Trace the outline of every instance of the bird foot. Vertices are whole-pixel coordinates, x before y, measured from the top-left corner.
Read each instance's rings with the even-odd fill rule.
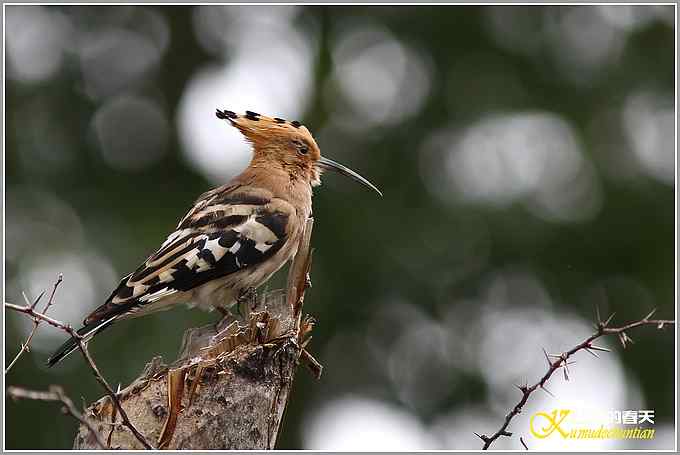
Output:
[[[217,306],[213,307],[220,313],[220,320],[217,322],[220,323],[226,319],[237,320],[241,322],[245,322],[250,314],[257,306],[257,293],[255,289],[251,287],[241,291],[236,299],[235,305],[228,308],[223,306]]]
[[[248,315],[256,308],[257,304],[257,293],[254,287],[249,287],[249,288],[242,290],[237,298],[236,307],[238,314],[242,320],[246,320]]]
[[[222,326],[222,328],[237,320],[237,317],[227,308],[220,306],[213,307],[219,312],[219,318],[215,322],[215,327],[218,332]]]

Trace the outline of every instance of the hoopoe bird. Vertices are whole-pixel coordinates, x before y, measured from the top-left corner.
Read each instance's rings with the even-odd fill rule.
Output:
[[[309,130],[298,122],[268,117],[249,111],[242,115],[217,109],[216,115],[238,129],[252,146],[253,157],[247,168],[229,182],[201,195],[156,252],[133,272],[124,277],[106,301],[84,319],[84,325],[78,332],[86,342],[117,321],[137,317],[183,304],[210,310],[216,307],[224,312],[241,298],[266,281],[295,255],[307,218],[312,214],[312,188],[318,185],[323,170],[334,170],[351,178],[381,195],[375,186],[352,170],[332,160],[321,156],[319,148]],[[46,361],[50,368],[78,348],[76,340],[69,339]]]

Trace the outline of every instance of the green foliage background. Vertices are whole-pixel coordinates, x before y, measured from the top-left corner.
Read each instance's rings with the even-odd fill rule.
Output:
[[[343,106],[338,91],[326,88],[334,69],[329,31],[337,24],[359,18],[386,28],[397,40],[427,52],[432,74],[430,90],[419,113],[397,124],[341,133],[348,143],[360,146],[361,164],[331,156],[358,170],[381,187],[385,195],[382,200],[334,176],[327,176],[314,201],[315,227],[313,285],[305,306],[318,320],[312,347],[326,368],[321,382],[314,382],[303,370],[298,373],[279,448],[302,448],[303,416],[335,397],[359,391],[407,408],[426,424],[443,412],[487,400],[492,392],[479,375],[464,372],[436,403],[421,407],[406,404],[365,352],[386,338],[373,335],[376,312],[390,312],[390,301],[408,301],[434,320],[451,311],[471,320],[485,318],[472,303],[492,273],[519,265],[537,277],[549,293],[555,311],[592,319],[595,289],[604,290],[603,311],[616,311],[618,322],[638,318],[656,306],[660,316],[674,318],[674,185],[639,171],[623,178],[610,171],[620,160],[633,160],[625,149],[624,128],[601,128],[597,120],[605,112],[618,112],[628,95],[642,86],[673,96],[675,72],[673,26],[656,19],[628,33],[618,58],[600,66],[595,76],[575,84],[548,47],[527,55],[493,39],[485,7],[346,7],[300,7],[294,14],[293,25],[306,29],[313,24],[316,53],[311,101],[301,121],[316,132]],[[197,42],[191,7],[148,7],[167,21],[171,40],[156,73],[142,85],[124,88],[162,101],[171,125],[166,155],[156,164],[131,173],[110,167],[101,157],[90,133],[90,121],[99,104],[84,93],[81,73],[70,61],[54,77],[36,84],[10,78],[6,84],[6,148],[7,222],[20,212],[11,189],[28,187],[50,193],[69,204],[81,220],[85,236],[96,252],[110,260],[119,277],[128,272],[157,247],[197,195],[214,185],[183,159],[175,121],[179,100],[196,69],[216,59]],[[603,200],[595,216],[572,222],[554,222],[536,216],[520,199],[497,206],[460,200],[448,204],[427,188],[421,160],[423,145],[435,131],[452,124],[469,125],[491,112],[549,110],[569,122],[582,142],[584,156],[593,165]],[[157,354],[173,359],[185,328],[209,322],[214,315],[181,309],[117,325],[91,345],[93,354],[111,382],[125,384],[138,375],[147,360]],[[631,335],[637,343],[620,356],[626,374],[635,378],[659,422],[674,422],[674,335],[642,329]],[[7,404],[5,426],[7,449],[68,449],[71,445],[75,424],[50,405],[27,401]],[[41,389],[58,382],[78,402],[82,395],[88,403],[102,393],[79,358],[68,359],[73,367],[47,370],[42,365],[47,352],[36,350],[25,356],[6,378],[6,383]],[[61,239],[69,234],[56,229],[50,237],[40,236],[28,244],[7,240],[7,301],[22,301],[16,281],[22,258],[64,248]],[[52,7],[97,27],[116,7]],[[53,166],[49,145],[55,130],[70,138],[72,157],[67,165]],[[5,365],[11,360],[24,337],[15,315],[6,315]],[[551,8],[559,15],[568,7],[522,7],[523,26],[534,24]],[[46,134],[31,142],[22,132],[31,116],[42,117]],[[347,342],[342,356],[328,344],[340,333]],[[229,108],[229,100],[217,99],[205,109]],[[511,85],[518,80],[524,88],[520,97]],[[539,346],[526,356],[540,356]],[[604,144],[613,155],[599,153]],[[453,357],[449,368],[458,371]]]

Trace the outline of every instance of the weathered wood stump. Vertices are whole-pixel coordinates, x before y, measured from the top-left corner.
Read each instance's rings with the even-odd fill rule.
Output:
[[[216,324],[188,330],[185,334],[179,358],[170,365],[165,365],[159,356],[148,363],[141,376],[118,394],[119,400],[135,427],[160,449],[274,449],[299,359],[303,361],[318,377],[322,368],[304,348],[313,325],[310,318],[302,319],[302,307],[311,261],[310,240],[313,221],[309,219],[304,237],[289,271],[287,290],[271,291],[255,301],[254,308],[242,322],[228,316]],[[126,426],[122,425],[110,398],[105,396],[87,408],[86,414],[109,447],[129,450],[144,448]],[[98,449],[91,433],[82,424],[75,437],[74,449]]]

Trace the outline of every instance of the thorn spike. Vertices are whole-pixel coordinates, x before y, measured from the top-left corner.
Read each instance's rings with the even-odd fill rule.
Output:
[[[585,350],[587,352],[596,358],[599,358],[599,356],[598,354],[594,352],[590,349],[586,347]]]
[[[42,298],[46,292],[43,290],[34,301],[31,306],[32,309],[35,309],[36,306]]]
[[[555,398],[555,395],[548,390],[544,385],[541,385],[540,388],[546,393],[552,397]]]
[[[514,386],[523,394],[525,394],[527,390],[527,387],[525,385],[521,385],[515,384]]]
[[[604,327],[607,327],[615,315],[617,313],[613,312],[603,324]]]
[[[591,349],[593,350],[607,352],[611,352],[611,350],[610,349],[594,345],[591,344],[587,349]]]
[[[475,432],[474,434],[479,438],[486,443],[489,439],[486,435],[482,434],[481,435]]]
[[[542,347],[543,352],[549,367],[552,367],[552,362],[551,362],[548,354],[544,347],[543,349]]]

